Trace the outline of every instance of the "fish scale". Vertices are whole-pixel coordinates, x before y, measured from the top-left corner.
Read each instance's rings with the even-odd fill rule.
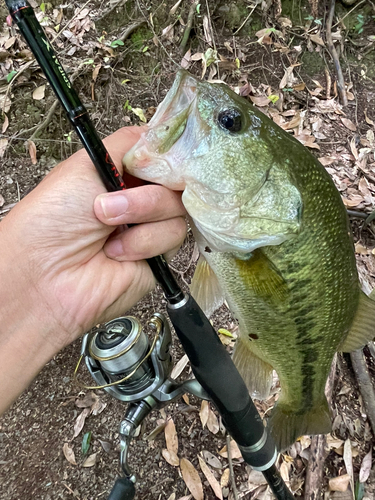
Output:
[[[353,243],[346,210],[332,180],[324,168],[304,146],[246,101],[232,92],[227,86],[201,82],[186,72],[179,72],[172,87],[137,144],[125,155],[124,162],[128,171],[137,177],[183,191],[182,200],[190,217],[194,235],[201,253],[190,291],[206,313],[210,314],[226,300],[239,323],[239,334],[233,358],[250,391],[257,396],[267,397],[272,379],[272,369],[276,370],[280,380],[281,392],[268,424],[279,449],[284,449],[302,434],[327,433],[330,429],[330,416],[324,390],[334,354],[340,350],[349,351],[360,347],[372,338],[375,325],[375,304],[361,292],[358,280]]]

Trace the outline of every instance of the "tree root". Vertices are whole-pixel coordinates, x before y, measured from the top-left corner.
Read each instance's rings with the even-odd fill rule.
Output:
[[[329,51],[333,60],[337,78],[337,88],[342,106],[347,106],[348,102],[346,93],[344,79],[341,67],[336,49],[333,43],[331,30],[332,28],[332,23],[334,15],[335,9],[335,0],[331,0],[329,12],[326,25],[326,38]]]
[[[43,121],[43,122],[38,125],[30,137],[29,140],[33,140],[37,138],[40,133],[46,128],[52,119],[53,116],[59,103],[60,102],[56,99],[52,105],[47,115]]]
[[[362,349],[351,352],[350,355],[353,368],[363,401],[366,413],[374,435],[375,435],[375,393],[371,378],[368,370],[363,351]]]

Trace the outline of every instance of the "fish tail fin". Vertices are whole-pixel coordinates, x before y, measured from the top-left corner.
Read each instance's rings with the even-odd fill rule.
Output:
[[[331,419],[327,400],[325,398],[321,400],[310,409],[304,412],[292,410],[290,404],[283,402],[282,398],[278,401],[270,417],[269,426],[271,434],[274,439],[278,451],[282,451],[292,444],[301,436],[315,434],[328,434],[331,430]]]
[[[257,399],[266,399],[269,395],[272,383],[272,374],[273,370],[272,366],[262,360],[251,351],[249,344],[250,343],[239,337],[236,342],[233,356],[233,360],[247,387],[252,396]]]
[[[339,347],[338,350],[342,352],[351,352],[365,346],[369,341],[373,340],[375,333],[375,295],[373,290],[369,297],[363,292],[361,290],[359,299],[358,308],[348,335]]]

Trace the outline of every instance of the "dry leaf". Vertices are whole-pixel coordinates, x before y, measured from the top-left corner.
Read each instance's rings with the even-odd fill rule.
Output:
[[[289,482],[289,468],[287,463],[286,462],[282,462],[280,466],[280,474],[283,480],[287,483]]]
[[[314,34],[310,35],[310,40],[319,45],[323,47],[325,46],[323,39],[317,34]]]
[[[207,423],[207,427],[211,433],[216,434],[218,433],[220,428],[217,416],[215,414],[209,406],[209,409]]]
[[[203,450],[201,453],[206,463],[212,467],[216,469],[217,469],[221,470],[223,467],[220,461],[217,457],[207,450]]]
[[[167,500],[174,500],[176,499],[176,495],[174,491],[168,498]]]
[[[342,492],[347,490],[350,482],[350,478],[349,474],[344,474],[344,475],[333,478],[329,480],[329,489],[332,491],[340,491]]]
[[[193,496],[195,500],[204,500],[203,489],[202,484],[198,473],[190,461],[184,458],[182,458],[180,462],[180,466],[183,479],[186,485],[190,492]]]
[[[96,82],[99,72],[101,68],[101,64],[97,64],[94,70],[93,71],[92,75],[92,79],[95,83]]]
[[[83,408],[92,407],[96,402],[99,398],[93,391],[89,391],[83,398],[76,399],[75,402],[76,407],[81,408]]]
[[[190,65],[191,55],[191,50],[189,47],[189,49],[185,54],[182,59],[180,64],[183,69],[187,69]]]
[[[357,129],[356,125],[349,119],[342,117],[340,117],[340,119],[346,128],[347,128],[352,131],[356,131]]]
[[[251,100],[256,106],[261,107],[265,107],[269,105],[271,101],[265,96],[249,96]]]
[[[242,455],[238,447],[237,443],[233,440],[231,440],[230,445],[230,452],[232,459],[237,459],[242,458]],[[223,456],[225,458],[229,457],[228,456],[227,447],[226,445],[219,451],[219,455]]]
[[[99,439],[98,439],[104,451],[107,453],[111,450],[112,446],[112,444],[110,442]]]
[[[248,484],[251,485],[256,485],[256,486],[268,484],[262,472],[252,469],[249,474],[248,479]]]
[[[30,140],[28,140],[27,143],[28,147],[28,151],[33,165],[37,164],[37,153],[36,146],[34,142]]]
[[[222,490],[220,485],[219,483],[203,459],[198,455],[199,464],[202,471],[210,485],[215,494],[215,496],[221,500],[223,500]]]
[[[172,419],[170,419],[167,423],[166,427],[165,428],[165,434],[166,444],[168,451],[173,452],[177,455],[178,451],[178,439],[175,427],[175,425]]]
[[[75,455],[73,450],[69,445],[68,443],[64,443],[63,448],[63,452],[66,459],[73,465],[77,465],[75,458]]]
[[[162,455],[165,460],[171,465],[174,466],[178,466],[180,462],[178,457],[176,453],[172,451],[170,451],[166,449],[162,449]]]
[[[34,100],[41,100],[44,98],[45,94],[45,85],[43,85],[41,86],[36,88],[33,92],[32,96]]]
[[[74,426],[74,434],[73,439],[79,435],[82,430],[84,426],[85,421],[87,417],[91,412],[91,408],[87,407],[88,408],[84,408],[82,412],[80,413],[76,419]]]
[[[4,121],[2,127],[2,133],[6,133],[5,132],[7,129],[9,125],[9,120],[6,114],[4,112]]]
[[[170,9],[170,15],[174,15],[176,13],[177,9],[180,4],[182,0],[178,0],[176,4]]]
[[[8,144],[8,139],[4,138],[0,139],[0,158],[3,158],[4,154],[5,154],[6,148]]]
[[[220,482],[220,486],[223,488],[228,486],[230,477],[230,469],[228,468],[226,469],[225,469],[221,477]]]
[[[351,443],[349,438],[345,441],[344,446],[344,450],[343,457],[347,473],[350,476],[350,480],[352,491],[354,491],[354,487],[353,468],[353,461]]]
[[[163,423],[157,426],[146,438],[147,441],[152,441],[163,431],[167,424],[167,422],[163,422]]]
[[[87,459],[83,462],[82,466],[85,467],[91,467],[95,465],[96,461],[96,459],[98,452],[97,452],[87,457]]]
[[[365,109],[364,112],[366,123],[367,123],[372,126],[374,126],[375,125],[374,121],[369,118],[367,114],[367,109]]]
[[[371,470],[372,460],[372,448],[369,449],[371,450],[367,453],[363,459],[360,470],[359,475],[359,481],[363,483],[366,482],[369,476]]]
[[[186,404],[186,405],[190,405],[190,403],[189,396],[187,394],[183,394],[182,398],[183,400]]]
[[[209,20],[207,15],[204,15],[203,20],[203,26],[204,34],[206,41],[208,45],[212,45],[212,38]]]
[[[353,195],[348,198],[346,198],[342,197],[343,202],[346,207],[353,207],[357,206],[364,201],[362,196],[358,195]]]
[[[174,367],[170,375],[172,379],[176,379],[182,372],[186,366],[188,364],[189,360],[188,356],[185,354],[178,362]]]
[[[334,158],[329,156],[327,157],[322,157],[318,158],[319,162],[324,166],[328,166],[337,161],[337,158]]]
[[[199,414],[203,430],[207,423],[209,415],[209,405],[208,401],[204,400],[203,400],[201,404],[201,408]]]

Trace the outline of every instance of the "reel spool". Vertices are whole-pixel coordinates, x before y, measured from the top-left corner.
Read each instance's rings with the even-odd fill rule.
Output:
[[[156,333],[151,345],[147,335],[138,319],[130,316],[116,318],[95,331],[85,335],[82,342],[81,360],[84,356],[87,368],[98,385],[94,387],[85,386],[86,389],[95,389],[102,388],[121,401],[128,402],[139,401],[152,394],[163,384],[170,374],[172,367],[172,361],[169,351],[171,340],[171,334],[168,323],[163,315],[155,312],[148,325]]]

